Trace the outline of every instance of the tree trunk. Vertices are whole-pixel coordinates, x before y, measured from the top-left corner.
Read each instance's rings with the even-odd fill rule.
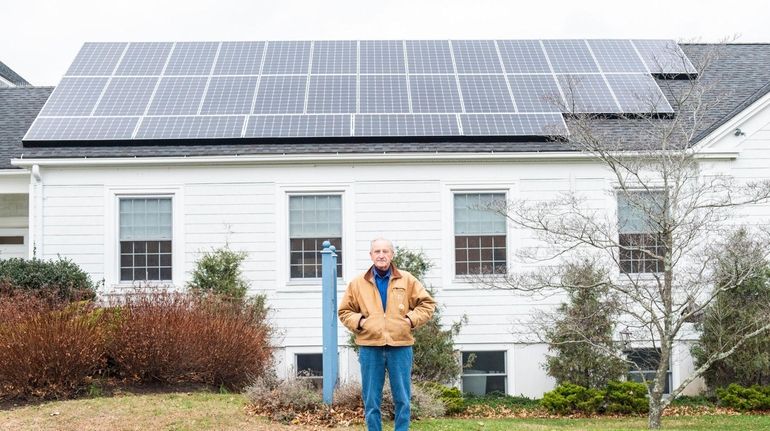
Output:
[[[648,429],[661,429],[661,421],[663,410],[662,404],[661,402],[662,394],[650,396],[649,402],[648,425]]]

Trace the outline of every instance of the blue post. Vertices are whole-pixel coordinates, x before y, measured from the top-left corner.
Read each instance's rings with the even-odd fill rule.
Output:
[[[328,241],[324,241],[322,255],[322,296],[323,318],[323,398],[324,404],[331,405],[333,400],[333,392],[337,382],[338,372],[338,340],[337,307],[337,256],[335,247]]]

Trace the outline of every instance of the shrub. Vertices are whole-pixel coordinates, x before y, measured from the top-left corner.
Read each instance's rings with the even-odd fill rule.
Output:
[[[604,411],[608,413],[621,414],[634,414],[647,413],[649,409],[649,405],[647,397],[647,388],[643,383],[628,381],[623,382],[613,381],[609,381],[606,390],[606,406]]]
[[[302,379],[292,378],[285,380],[278,380],[273,373],[257,379],[245,389],[245,396],[255,408],[257,413],[267,415],[273,420],[288,423],[295,419],[300,413],[317,411],[323,404],[321,395],[312,385],[310,381]]]
[[[114,372],[120,377],[130,381],[172,383],[199,383],[236,389],[243,387],[249,379],[261,375],[270,364],[271,356],[269,341],[271,330],[264,319],[264,301],[257,300],[244,304],[232,302],[214,295],[196,295],[162,292],[145,292],[124,296],[111,315],[116,318],[111,322],[115,329],[108,343],[107,349],[114,366]]]
[[[549,351],[554,355],[548,356],[545,366],[547,374],[555,378],[558,384],[569,382],[588,388],[602,388],[611,380],[620,378],[628,368],[625,362],[607,353],[614,350],[613,333],[615,312],[611,302],[607,300],[608,284],[607,274],[590,261],[585,261],[575,264],[568,264],[560,281],[569,297],[568,303],[562,304],[559,308],[553,325],[545,330],[545,338],[549,345]]]
[[[245,252],[232,251],[226,246],[206,253],[197,260],[196,266],[191,275],[191,279],[187,286],[193,290],[213,293],[236,299],[243,299],[248,289],[248,283],[243,276],[240,267],[247,255]]]
[[[604,402],[605,395],[603,391],[593,388],[587,388],[577,385],[569,383],[565,383],[560,385],[552,391],[545,393],[541,401],[541,405],[548,410],[554,413],[561,414],[581,413],[592,414],[598,413],[601,409]]]
[[[102,370],[105,364],[104,340],[105,334],[98,319],[93,312],[93,302],[70,303],[51,303],[48,298],[41,298],[32,292],[27,291],[0,298],[0,376],[0,399],[26,399],[41,398],[45,399],[69,397],[85,390],[94,376]]]
[[[87,274],[77,265],[70,260],[60,257],[56,260],[50,260],[11,258],[0,261],[0,296],[7,295],[16,290],[28,291],[47,296],[52,296],[59,300],[74,301],[94,299],[96,295],[96,287]]]
[[[746,230],[739,230],[721,247],[716,265],[717,287],[734,286],[719,293],[706,309],[698,326],[702,331],[699,343],[691,349],[697,365],[703,364],[711,357],[732,347],[747,334],[760,328],[765,325],[770,311],[770,265],[765,258],[766,252],[760,241],[753,239]],[[713,362],[703,374],[709,388],[723,387],[735,383],[745,386],[770,384],[770,330],[747,340],[726,358]]]
[[[465,401],[461,391],[455,387],[448,387],[436,382],[423,382],[417,385],[432,393],[441,400],[445,408],[447,414],[455,414],[464,411],[465,407]]]
[[[757,411],[770,410],[770,386],[762,386],[756,385],[749,387],[745,387],[734,383],[724,388],[717,388],[716,392],[720,405],[743,411]]]

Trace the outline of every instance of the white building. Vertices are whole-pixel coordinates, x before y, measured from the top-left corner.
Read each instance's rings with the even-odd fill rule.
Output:
[[[612,183],[600,164],[543,135],[563,134],[542,97],[555,88],[563,97],[567,75],[578,75],[591,84],[581,96],[582,111],[609,114],[635,112],[619,80],[629,75],[668,85],[685,85],[665,70],[654,70],[643,41],[464,41],[351,43],[233,44],[86,44],[45,107],[50,88],[0,88],[0,257],[30,255],[48,259],[66,255],[112,292],[145,280],[182,287],[201,252],[225,245],[249,252],[244,268],[253,293],[267,293],[281,337],[276,340],[280,374],[314,365],[321,348],[319,251],[321,240],[332,238],[341,254],[340,295],[347,281],[369,266],[369,240],[383,235],[398,245],[424,251],[434,264],[425,281],[435,288],[447,322],[468,316],[456,345],[464,353],[477,352],[476,370],[467,371],[466,391],[493,391],[537,397],[554,386],[542,368],[547,346],[522,341],[513,327],[540,306],[557,306],[508,291],[480,289],[462,278],[481,264],[513,264],[511,257],[531,236],[493,218],[481,220],[463,202],[491,198],[540,200],[569,189],[581,192],[612,215],[618,203],[607,197]],[[770,45],[727,45],[704,79],[712,79],[721,100],[694,143],[709,163],[744,179],[770,179]],[[643,139],[636,121],[610,116],[598,121],[630,145]],[[671,381],[677,385],[693,368],[684,339],[671,362]],[[341,376],[356,378],[357,356],[344,347],[340,349]],[[682,45],[694,64],[711,45]],[[753,209],[759,219],[770,220],[770,206]],[[630,63],[641,64],[644,70],[624,70]],[[340,346],[344,346],[348,335],[340,328]],[[42,107],[35,124],[21,140]],[[450,63],[439,53],[446,48]]]

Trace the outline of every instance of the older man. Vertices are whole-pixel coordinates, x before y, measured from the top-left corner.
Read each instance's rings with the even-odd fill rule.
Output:
[[[359,354],[362,382],[362,395],[365,407],[365,417],[368,431],[380,431],[382,427],[381,420],[381,410],[382,392],[386,369],[388,373],[395,407],[395,431],[407,431],[410,423],[411,373],[413,356],[412,347],[414,340],[411,331],[430,320],[436,303],[420,282],[408,272],[399,270],[391,263],[394,253],[392,242],[382,237],[371,241],[370,254],[373,264],[368,270],[350,282],[340,304],[338,314],[341,321],[347,328],[356,334],[356,344],[360,347]]]

